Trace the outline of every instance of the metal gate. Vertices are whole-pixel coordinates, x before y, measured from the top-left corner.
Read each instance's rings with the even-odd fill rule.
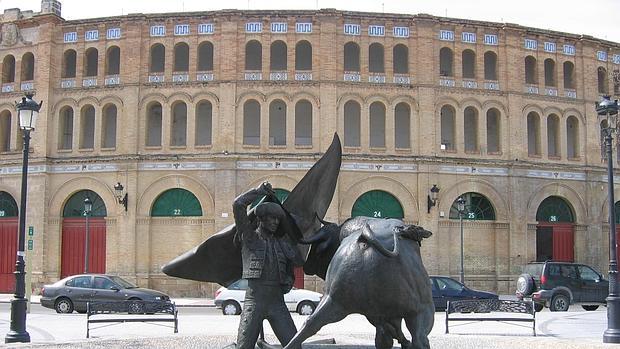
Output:
[[[62,278],[72,275],[83,273],[85,265],[85,256],[86,218],[63,218],[62,230],[61,277]],[[89,246],[89,273],[105,273],[106,255],[106,227],[105,218],[101,217],[91,217],[88,222]]]
[[[15,274],[14,276],[18,239],[18,217],[4,217],[0,219],[0,293],[15,293]]]

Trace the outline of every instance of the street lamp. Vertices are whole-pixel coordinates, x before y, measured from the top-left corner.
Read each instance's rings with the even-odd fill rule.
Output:
[[[26,323],[27,301],[25,298],[25,262],[24,258],[26,205],[27,189],[28,155],[29,157],[30,132],[34,130],[42,102],[38,104],[32,99],[33,94],[27,93],[20,103],[16,103],[16,108],[18,115],[23,137],[23,156],[21,184],[21,193],[19,215],[19,224],[18,247],[16,263],[15,279],[16,281],[14,298],[11,301],[11,312],[10,329],[5,338],[5,343],[24,342],[30,342],[30,338],[29,334],[26,330]]]
[[[92,211],[92,202],[88,196],[84,200],[84,211],[86,227],[85,238],[85,260],[84,273],[88,273],[89,271],[89,217]]]
[[[427,197],[427,209],[428,207],[427,213],[430,213],[431,207],[435,206],[437,202],[438,198],[438,194],[440,190],[440,188],[438,188],[436,184],[433,184],[432,188],[430,189],[428,194]]]
[[[123,197],[123,189],[124,189],[123,185],[119,182],[116,182],[118,183],[114,186],[115,194],[115,195],[119,204],[123,204],[125,211],[127,211],[128,199],[128,195],[126,192]]]
[[[463,215],[465,212],[465,200],[461,195],[457,200],[457,209],[459,214],[460,224],[460,282],[464,285],[464,244],[463,221]]]
[[[620,298],[618,294],[617,263],[615,224],[615,210],[612,151],[612,133],[618,131],[618,120],[617,116],[619,107],[617,100],[612,101],[609,96],[603,96],[601,102],[595,104],[596,111],[600,119],[601,131],[604,132],[604,145],[606,152],[607,161],[609,214],[609,291],[607,299],[607,308],[608,328],[604,331],[603,340],[606,343],[620,343]]]

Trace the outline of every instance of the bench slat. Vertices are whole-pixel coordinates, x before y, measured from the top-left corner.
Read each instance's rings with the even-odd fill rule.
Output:
[[[174,322],[174,333],[178,333],[178,311],[175,304],[169,301],[153,301],[131,300],[126,301],[104,302],[87,302],[87,325],[86,338],[90,337],[90,323],[126,323],[143,322],[147,323],[152,322]],[[102,318],[92,318],[101,315],[109,315],[108,317]],[[170,317],[160,317],[160,315],[170,315]]]
[[[484,300],[471,300],[449,301],[446,308],[445,324],[446,328],[445,333],[449,334],[449,321],[467,321],[471,322],[484,321],[509,322],[532,322],[533,335],[536,336],[535,310],[533,301],[519,301],[492,299]],[[508,317],[504,316],[500,317],[486,316],[471,316],[471,314],[489,314],[497,312],[530,315],[532,318],[518,317]],[[450,317],[450,314],[462,314],[467,312],[468,316],[454,316]]]

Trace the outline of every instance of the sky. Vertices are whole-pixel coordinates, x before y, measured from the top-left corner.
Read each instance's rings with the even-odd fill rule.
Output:
[[[113,16],[134,13],[155,13],[197,11],[207,11],[225,9],[306,9],[335,8],[340,10],[410,14],[425,13],[438,16],[504,23],[512,23],[524,26],[570,33],[590,35],[602,39],[620,43],[620,0],[440,0],[271,0],[228,0],[224,1],[202,0],[105,0],[101,1],[85,0],[62,0],[62,17],[68,20]],[[26,10],[40,11],[40,0],[0,0],[0,9],[15,8]]]

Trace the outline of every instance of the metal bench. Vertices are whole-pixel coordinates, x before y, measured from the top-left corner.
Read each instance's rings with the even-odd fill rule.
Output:
[[[519,301],[491,299],[484,299],[482,300],[467,300],[449,301],[446,308],[445,324],[446,328],[445,333],[449,334],[449,321],[467,321],[471,322],[482,321],[493,321],[510,323],[511,322],[532,322],[533,335],[536,336],[535,310],[533,301]],[[483,316],[478,314],[490,314],[494,312],[508,313],[515,314],[524,314],[528,317],[520,316],[503,316],[503,314],[499,316]],[[460,315],[451,317],[450,314],[473,314],[464,316]]]
[[[127,300],[125,301],[87,302],[87,325],[86,338],[90,338],[90,324],[105,323],[112,323],[112,324],[91,328],[96,329],[114,325],[119,323],[138,322],[152,323],[157,322],[173,322],[175,326],[165,326],[174,328],[174,333],[178,333],[178,310],[173,302],[165,301],[157,301]]]

